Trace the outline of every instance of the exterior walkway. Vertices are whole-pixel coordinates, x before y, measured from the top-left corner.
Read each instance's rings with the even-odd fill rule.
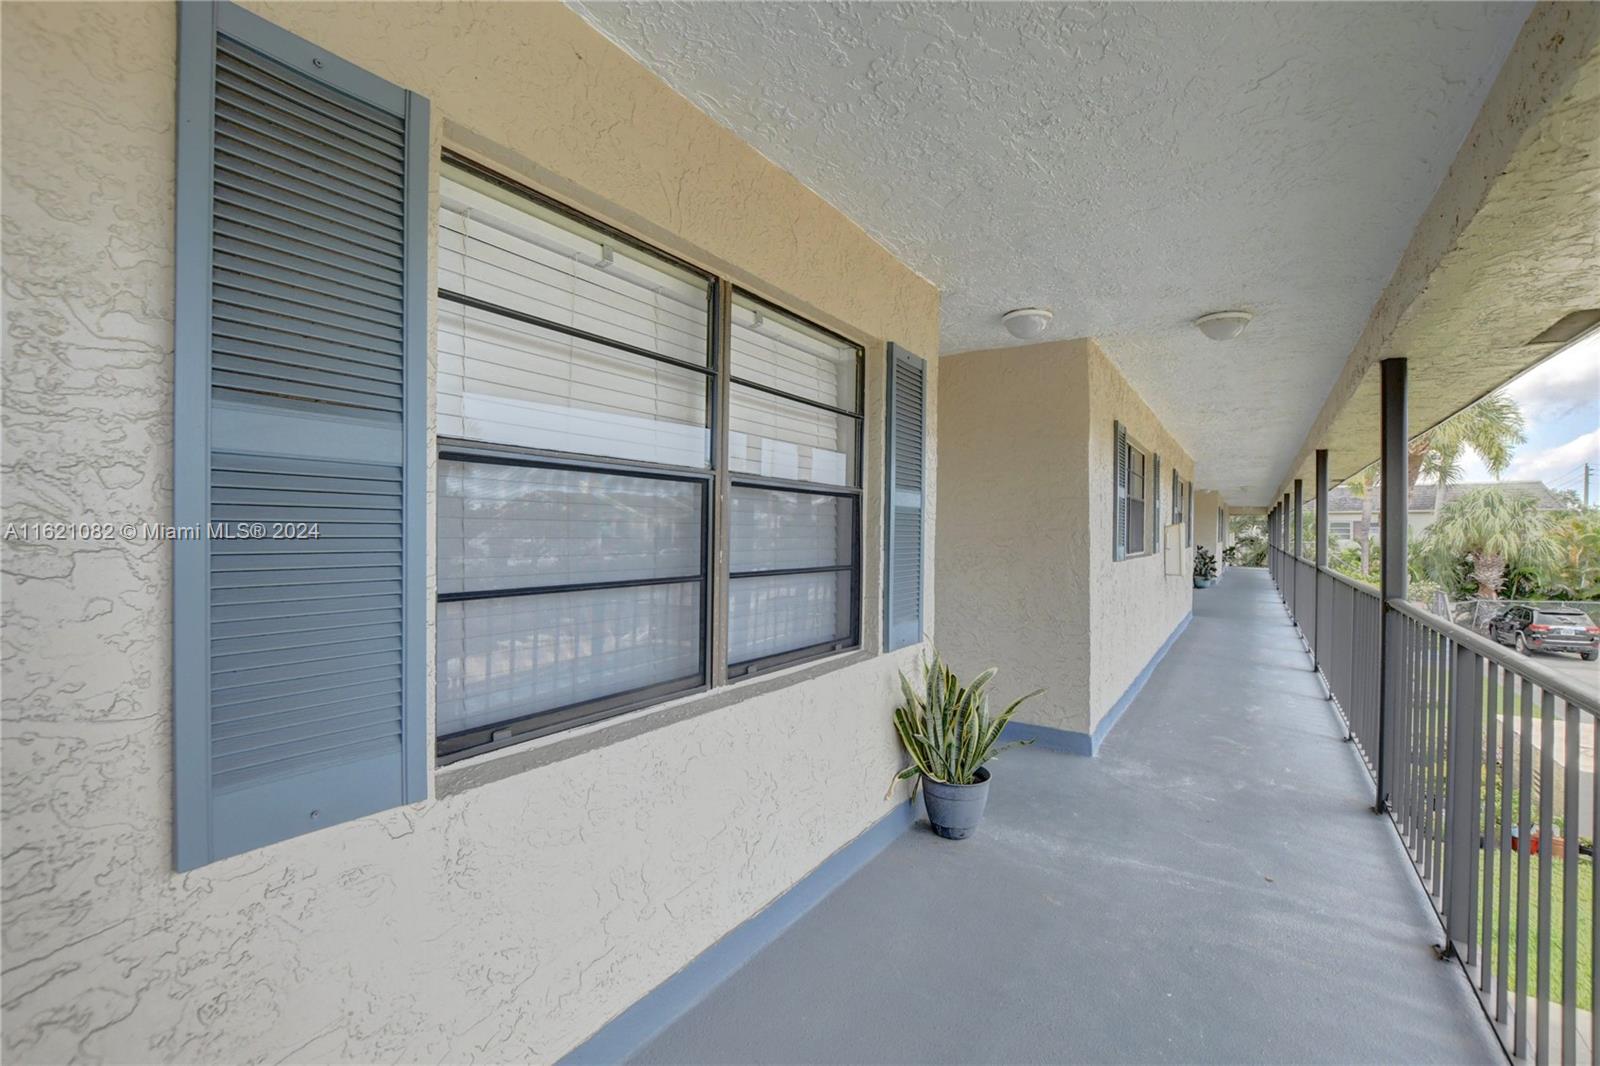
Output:
[[[1232,570],[1215,589],[1196,592],[1195,618],[1094,760],[1028,748],[1000,758],[985,825],[966,842],[940,841],[919,824],[649,1046],[640,1062],[977,1062],[1504,1062],[1460,971],[1431,955],[1440,931],[1390,823],[1370,813],[1371,783],[1346,743],[1264,571]]]

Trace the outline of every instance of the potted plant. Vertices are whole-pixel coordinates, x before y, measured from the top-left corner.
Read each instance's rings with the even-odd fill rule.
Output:
[[[894,729],[913,763],[895,777],[898,781],[920,776],[925,808],[934,833],[949,839],[963,839],[971,834],[981,819],[986,804],[990,774],[983,765],[1004,750],[1032,742],[1024,741],[997,746],[1001,734],[1020,704],[1044,690],[1034,690],[1013,702],[998,716],[989,715],[986,688],[998,671],[990,667],[965,688],[935,651],[931,661],[923,660],[924,681],[919,689],[902,671],[900,678],[905,701],[893,713]]]
[[[1222,556],[1222,560],[1225,565],[1230,566],[1238,565],[1238,556],[1239,550],[1236,545],[1228,545],[1223,549]]]
[[[1215,557],[1205,546],[1196,546],[1193,568],[1193,583],[1195,588],[1209,588],[1216,583],[1217,570]]]

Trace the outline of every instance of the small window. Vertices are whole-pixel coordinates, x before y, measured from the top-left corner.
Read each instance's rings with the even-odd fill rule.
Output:
[[[738,292],[732,308],[731,367],[728,436],[731,480],[728,609],[728,671],[731,678],[854,646],[859,640],[859,539],[861,407],[861,350],[852,344]]]
[[[1352,523],[1348,521],[1331,521],[1328,526],[1329,539],[1348,540],[1352,538]]]
[[[1127,531],[1126,554],[1130,556],[1144,554],[1148,549],[1147,527],[1148,523],[1147,454],[1130,441],[1127,446],[1128,456]]]

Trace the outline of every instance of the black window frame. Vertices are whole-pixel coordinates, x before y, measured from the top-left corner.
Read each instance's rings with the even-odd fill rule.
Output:
[[[1152,463],[1153,453],[1140,446],[1129,433],[1124,441],[1127,452],[1127,481],[1125,493],[1125,505],[1127,517],[1123,560],[1145,557],[1154,554],[1153,538],[1151,534],[1152,516],[1151,487]],[[1134,504],[1137,500],[1140,513],[1140,544],[1137,550],[1133,547],[1134,520]],[[1135,497],[1133,489],[1136,476],[1142,488],[1142,495]],[[1143,460],[1141,469],[1136,475],[1134,459],[1135,454]]]
[[[702,366],[439,287],[435,290],[438,300],[496,314],[614,350],[702,374],[705,379],[708,452],[704,468],[439,436],[434,451],[437,460],[571,470],[702,484],[701,564],[697,575],[671,578],[670,583],[698,583],[700,590],[700,661],[698,675],[508,718],[499,722],[434,737],[435,764],[441,766],[763,674],[854,650],[862,647],[866,367],[864,346],[679,257],[636,238],[446,147],[437,158],[441,168],[456,168],[706,281],[708,294],[706,363]],[[844,486],[732,473],[728,453],[729,398],[734,384],[855,421],[854,484]],[[734,578],[845,570],[850,572],[849,632],[846,637],[736,663],[727,662],[726,624]],[[727,517],[733,490],[743,487],[850,499],[853,533],[849,565],[732,572]],[[732,308],[736,297],[798,322],[855,351],[855,412],[733,375],[731,354]],[[667,578],[636,581],[569,582],[516,588],[435,593],[435,603],[665,584]]]
[[[852,554],[849,564],[781,569],[733,571],[730,564],[723,580],[728,594],[722,598],[721,609],[731,615],[732,581],[741,578],[850,571],[850,628],[847,636],[805,647],[725,664],[729,682],[787,668],[861,647],[864,462],[865,442],[865,352],[863,346],[736,285],[730,289],[730,307],[739,299],[796,321],[855,351],[855,412],[736,376],[733,365],[730,315],[727,325],[728,335],[724,339],[729,390],[736,385],[854,420],[855,428],[854,485],[840,486],[817,482],[770,478],[728,471],[728,492],[722,503],[727,506],[734,488],[766,489],[805,495],[827,495],[852,500]],[[726,457],[727,417],[723,418],[721,454]],[[724,552],[722,557],[731,559],[731,552]]]

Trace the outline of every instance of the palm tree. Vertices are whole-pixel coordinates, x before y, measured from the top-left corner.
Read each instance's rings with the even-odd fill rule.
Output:
[[[1525,421],[1519,406],[1509,395],[1500,390],[1487,396],[1412,439],[1408,445],[1407,498],[1422,475],[1427,472],[1436,479],[1435,515],[1437,519],[1446,484],[1458,478],[1460,460],[1467,451],[1476,453],[1496,479],[1508,467],[1516,447],[1525,441]]]
[[[1375,463],[1368,466],[1346,482],[1344,488],[1362,501],[1362,514],[1359,527],[1355,532],[1360,551],[1361,575],[1370,576],[1370,556],[1369,533],[1372,520],[1373,502],[1378,484],[1378,467]]]
[[[1551,593],[1576,600],[1600,600],[1600,510],[1576,510],[1558,517],[1552,524],[1549,536],[1554,548],[1552,561],[1541,575],[1542,583]]]
[[[1531,497],[1510,497],[1499,488],[1476,489],[1448,505],[1425,536],[1438,573],[1446,576],[1462,558],[1470,562],[1479,598],[1496,599],[1509,566],[1541,566],[1553,560],[1556,552],[1549,538],[1549,515],[1539,510]]]

